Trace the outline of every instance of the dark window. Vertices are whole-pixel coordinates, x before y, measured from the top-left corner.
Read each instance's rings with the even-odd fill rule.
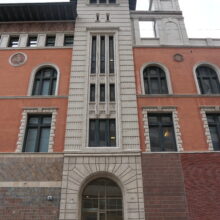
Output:
[[[19,41],[19,36],[11,36],[9,39],[8,47],[18,47]]]
[[[215,150],[219,151],[220,149],[220,114],[207,114],[207,118],[210,132],[212,140],[213,148]]]
[[[110,36],[109,39],[109,73],[114,73],[114,40],[113,36]]]
[[[95,101],[95,84],[91,84],[90,87],[90,101],[93,102]]]
[[[156,66],[151,66],[144,69],[144,71],[143,76],[144,74],[144,82],[145,94],[168,94],[168,90],[167,86],[166,75],[164,71],[160,68]]]
[[[157,114],[152,113],[148,114],[149,131],[150,141],[151,150],[152,152],[169,151],[177,151],[176,142],[174,132],[173,122],[172,118],[172,114]]]
[[[100,84],[100,102],[104,102],[105,100],[105,84]]]
[[[196,71],[197,77],[201,93],[204,94],[216,94],[220,93],[220,83],[217,74],[212,68],[205,66],[201,66],[196,69]]]
[[[48,152],[49,138],[50,135],[51,121],[52,116],[50,115],[29,115],[27,125],[26,131],[24,144],[23,147],[23,152]]]
[[[27,46],[30,47],[36,47],[37,45],[37,36],[29,36],[28,39]]]
[[[106,3],[106,0],[99,0],[99,3]]]
[[[47,36],[46,39],[46,46],[50,47],[55,46],[55,41],[56,37],[54,36]]]
[[[90,3],[97,3],[97,0],[90,0]]]
[[[123,203],[122,194],[121,190],[116,183],[109,179],[105,178],[99,178],[90,182],[85,188],[82,194],[82,220],[98,220],[96,219],[103,220],[123,220]]]
[[[64,38],[64,46],[72,46],[73,44],[74,39],[73,35],[65,35]]]
[[[114,102],[115,100],[115,85],[114,84],[110,84],[110,101]]]
[[[116,146],[116,130],[115,119],[90,119],[89,130],[89,146],[96,146],[94,147],[103,146]]]
[[[91,73],[96,73],[96,43],[97,39],[96,36],[93,36],[92,39],[92,45],[91,60]]]
[[[32,95],[53,95],[55,94],[57,78],[57,73],[55,69],[51,68],[47,67],[49,68],[45,68],[41,69],[36,73],[34,81]]]
[[[101,36],[101,40],[100,53],[100,73],[105,73],[105,36]]]
[[[112,3],[116,3],[116,0],[109,0],[110,5]]]

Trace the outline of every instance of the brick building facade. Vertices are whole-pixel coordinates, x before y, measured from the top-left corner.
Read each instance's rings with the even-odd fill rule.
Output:
[[[177,0],[150,0],[149,11],[135,11],[136,0],[72,0],[62,3],[0,4],[0,73],[1,77],[0,88],[1,123],[0,136],[0,220],[68,220],[220,220],[220,192],[219,188],[220,178],[220,63],[220,39],[190,39],[187,35],[182,14]],[[140,22],[151,28],[144,38],[140,33]]]

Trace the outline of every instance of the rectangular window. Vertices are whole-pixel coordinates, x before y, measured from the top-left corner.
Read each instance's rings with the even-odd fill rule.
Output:
[[[91,5],[92,4],[97,3],[97,0],[90,0]]]
[[[92,39],[92,45],[91,60],[91,73],[96,73],[96,48],[97,40],[96,36],[93,36]]]
[[[46,39],[46,44],[45,45],[49,47],[55,46],[55,42],[56,36],[47,36]]]
[[[98,73],[102,74],[109,73],[113,73],[115,72],[114,67],[115,64],[114,63],[114,38],[113,36],[105,35],[106,36],[100,35],[102,36],[98,35],[96,36],[92,36],[91,47],[91,73]]]
[[[100,102],[105,102],[105,84],[100,84]]]
[[[90,102],[94,102],[95,100],[95,84],[91,84],[90,87]]]
[[[112,4],[116,3],[116,0],[109,0],[109,3]]]
[[[110,84],[110,102],[114,102],[115,100],[115,84]]]
[[[208,124],[211,136],[213,147],[213,148],[215,151],[219,151],[220,149],[220,114],[207,114],[207,116]]]
[[[18,47],[19,41],[19,36],[10,36],[9,40],[8,47]]]
[[[28,37],[27,46],[30,47],[36,47],[37,45],[37,36],[30,36]]]
[[[23,147],[23,152],[48,152],[49,141],[51,125],[52,115],[29,115],[28,118],[26,130],[25,139]]]
[[[150,141],[151,150],[152,152],[171,151],[177,151],[176,141],[175,138],[173,122],[172,118],[172,114],[149,113],[148,116],[149,131]]]
[[[108,1],[106,0],[99,0],[99,3],[106,3]]]
[[[64,38],[64,46],[72,46],[73,45],[74,37],[73,35],[65,35]]]
[[[109,73],[114,73],[114,40],[113,36],[110,36],[109,39]]]
[[[105,36],[101,36],[100,51],[100,73],[105,73]]]
[[[89,128],[89,146],[92,147],[97,147],[104,146],[102,147],[109,146],[116,146],[116,130],[115,119],[90,119]]]

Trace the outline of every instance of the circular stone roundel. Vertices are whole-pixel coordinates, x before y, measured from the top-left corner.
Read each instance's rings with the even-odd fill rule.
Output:
[[[175,54],[173,57],[174,61],[179,62],[183,62],[184,60],[184,59],[183,55],[179,54]]]
[[[17,53],[16,53],[10,56],[9,61],[9,63],[13,66],[19,66],[23,65],[26,61],[27,59],[27,55],[23,53],[19,52]]]

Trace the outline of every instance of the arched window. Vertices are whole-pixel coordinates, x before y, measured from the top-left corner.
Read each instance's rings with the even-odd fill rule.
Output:
[[[202,94],[216,94],[220,93],[220,85],[217,73],[216,72],[216,71],[211,68],[207,66],[199,66],[198,68],[197,66],[196,73],[198,82],[201,93]]]
[[[82,220],[123,220],[123,211],[122,198],[122,194],[121,190],[117,184],[111,180],[106,178],[99,178],[90,182],[85,188],[82,195]]]
[[[143,74],[144,80],[144,84],[145,94],[168,94],[168,90],[166,76],[165,72],[159,67],[155,66],[149,66],[144,69]]]
[[[57,71],[53,68],[50,67],[46,67],[41,69],[36,73],[34,80],[33,88],[32,93],[32,95],[53,95],[55,94],[57,78]]]

